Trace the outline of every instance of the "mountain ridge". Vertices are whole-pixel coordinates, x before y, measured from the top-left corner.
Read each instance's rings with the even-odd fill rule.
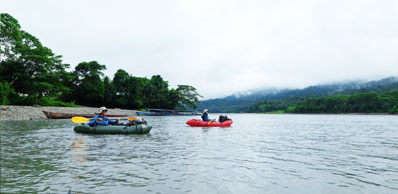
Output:
[[[227,113],[238,113],[249,112],[250,106],[259,101],[270,100],[279,100],[289,98],[293,98],[304,99],[312,97],[328,96],[338,94],[351,94],[369,92],[374,92],[378,93],[398,89],[398,76],[391,76],[379,80],[367,81],[355,81],[339,82],[309,86],[301,89],[293,89],[285,88],[281,89],[275,88],[269,88],[240,92],[221,98],[212,99],[201,101],[198,105],[198,110],[208,109],[212,112]]]

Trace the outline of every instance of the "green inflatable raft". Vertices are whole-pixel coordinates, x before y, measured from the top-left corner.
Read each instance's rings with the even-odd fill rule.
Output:
[[[144,134],[149,133],[152,128],[152,126],[148,124],[144,124],[126,125],[112,125],[104,126],[100,125],[94,126],[85,125],[85,124],[77,126],[73,130],[78,133],[97,134]]]

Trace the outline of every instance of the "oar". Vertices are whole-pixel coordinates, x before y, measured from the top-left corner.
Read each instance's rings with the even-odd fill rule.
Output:
[[[72,122],[79,123],[85,123],[90,121],[90,119],[83,117],[72,117]],[[127,119],[119,119],[122,120],[126,120],[131,121],[135,119],[135,117],[131,117]]]
[[[209,119],[208,125],[210,125],[213,120],[216,122],[217,122],[217,117],[216,119],[210,120]]]

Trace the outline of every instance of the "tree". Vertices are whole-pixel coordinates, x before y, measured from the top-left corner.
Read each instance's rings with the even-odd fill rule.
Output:
[[[104,74],[101,72],[106,69],[106,65],[102,65],[95,61],[89,62],[82,62],[77,65],[73,73],[76,77],[74,90],[75,102],[79,103],[83,105],[94,106],[101,106],[104,102],[104,92],[105,90],[104,83],[101,78]]]
[[[135,109],[142,108],[143,104],[144,105],[142,92],[145,85],[148,81],[149,80],[145,78],[141,78],[132,76],[124,70],[120,69],[115,73],[113,80],[117,93],[116,97],[115,95],[115,100],[116,106],[124,108]]]
[[[195,87],[187,85],[178,85],[178,86],[176,90],[178,97],[178,103],[183,107],[187,106],[191,107],[195,109],[197,108],[197,104],[199,101],[198,97],[204,97],[197,92]]]
[[[109,78],[110,77],[105,76],[103,81],[104,83],[104,104],[108,107],[114,107],[115,104],[114,99],[116,95],[116,91],[117,91],[114,84]]]
[[[70,65],[62,63],[62,56],[54,54],[50,49],[46,47],[34,36],[22,30],[17,20],[7,13],[0,13],[0,102],[3,104],[24,104],[29,105],[34,103],[43,105],[54,104],[66,104],[57,100],[70,101],[74,101],[78,104],[92,106],[100,106],[104,105],[113,107],[115,106],[133,109],[145,107],[153,107],[174,109],[177,105],[196,107],[197,98],[199,95],[194,87],[182,85],[175,89],[168,90],[168,83],[159,75],[152,76],[151,79],[132,76],[124,70],[118,70],[112,80],[107,77],[102,78],[104,75],[102,71],[106,69],[106,65],[102,65],[95,61],[78,63],[73,72],[65,71]]]
[[[142,92],[143,94],[143,89],[148,80],[147,78],[142,78],[138,77],[130,76],[128,80],[128,87],[129,85],[127,92],[128,103],[128,107],[132,109],[138,109],[143,107],[144,105],[143,97]]]
[[[115,87],[116,91],[115,97],[114,100],[114,105],[117,107],[123,108],[127,108],[128,100],[127,96],[128,86],[128,81],[130,76],[125,70],[119,69],[115,74],[113,79],[113,83]]]
[[[151,78],[146,84],[143,89],[144,104],[148,107],[155,108],[162,108],[169,107],[168,105],[167,107],[168,102],[168,98],[167,100],[169,90],[168,89],[168,83],[165,81],[163,79],[160,75],[155,75],[151,77]]]
[[[42,45],[38,38],[22,30],[17,20],[8,14],[1,14],[0,23],[1,28],[0,33],[0,38],[1,42],[0,46],[1,50],[0,75],[1,80],[5,80],[18,93],[28,95],[26,104],[31,104],[31,97],[35,99],[34,103],[37,103],[39,98],[43,96],[55,95],[67,89],[60,79],[60,75],[65,75],[65,69],[69,66],[66,64],[62,64],[62,56],[56,55],[48,48]]]
[[[21,42],[22,38],[21,33],[21,28],[18,21],[10,15],[6,13],[1,13],[0,16],[0,58],[1,62],[6,61],[11,61],[15,60],[18,56],[16,49],[17,45]]]
[[[0,105],[10,105],[14,103],[18,98],[18,97],[14,90],[11,88],[10,87],[9,83],[5,82],[0,82]]]

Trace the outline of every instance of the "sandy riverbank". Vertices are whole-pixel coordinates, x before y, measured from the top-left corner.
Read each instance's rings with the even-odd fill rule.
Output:
[[[98,111],[99,108],[87,107],[81,107],[77,108],[69,107],[49,107],[17,106],[11,106],[13,105],[8,106],[0,105],[0,120],[34,120],[47,119],[45,115],[41,112],[44,110],[47,111],[56,112],[69,113],[88,114],[92,114]],[[108,114],[123,114],[131,116],[136,116],[136,110],[118,109],[108,109]]]

